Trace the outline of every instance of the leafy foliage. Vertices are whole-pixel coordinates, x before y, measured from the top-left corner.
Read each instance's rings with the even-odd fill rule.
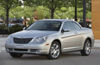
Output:
[[[38,6],[36,9],[36,10],[38,13],[38,18],[41,19],[45,19],[43,18],[47,19],[51,17],[50,16],[49,9],[45,7],[41,6]]]
[[[9,24],[9,13],[10,9],[18,5],[19,4],[19,0],[0,0],[0,4],[4,9],[6,13],[6,19],[7,27]]]
[[[9,8],[7,9],[9,9],[14,7],[18,5],[19,5],[20,1],[19,3],[19,0],[0,0],[0,5],[5,9]]]
[[[34,8],[32,7],[26,6],[25,5],[23,9],[21,6],[17,6],[16,8],[11,9],[10,13],[10,17],[13,18],[18,18],[25,17],[29,17],[29,18],[33,16],[34,10]]]
[[[23,30],[23,26],[20,26],[16,24],[16,25],[13,26],[9,28],[10,31],[9,32],[10,34],[13,33]]]
[[[10,18],[17,18],[26,17],[31,18],[35,15],[34,12],[35,10],[38,11],[38,15],[39,19],[50,18],[51,18],[50,14],[51,16],[51,9],[54,9],[55,8],[54,14],[54,18],[59,18],[63,19],[64,18],[68,18],[73,19],[74,17],[74,10],[75,12],[74,8],[75,4],[75,0],[53,0],[53,2],[52,4],[52,0],[24,0],[24,7],[23,9],[20,5],[22,4],[18,1],[20,0],[0,0],[0,14],[2,17],[3,15],[5,19],[5,13],[6,15],[5,10],[5,9],[8,4],[10,9],[11,7],[10,12]],[[83,0],[77,0],[78,4],[77,3],[78,9],[78,18],[82,19],[83,13],[82,13],[83,11],[83,7],[82,9],[83,5],[82,7],[83,3]],[[86,0],[87,6],[86,5],[87,9],[87,18],[91,18],[91,0]],[[10,2],[7,2],[8,1]]]

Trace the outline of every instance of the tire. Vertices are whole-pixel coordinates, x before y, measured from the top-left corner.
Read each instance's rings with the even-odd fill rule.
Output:
[[[10,53],[10,56],[14,58],[21,58],[23,55],[24,54],[18,53]]]
[[[89,56],[91,53],[91,44],[90,40],[86,40],[84,44],[83,50],[80,51],[82,56]]]
[[[60,57],[61,53],[61,45],[58,43],[60,42],[54,41],[51,46],[50,49],[48,57],[50,59],[56,59]]]

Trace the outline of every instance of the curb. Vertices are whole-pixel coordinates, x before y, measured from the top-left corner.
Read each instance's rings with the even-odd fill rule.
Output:
[[[95,40],[94,47],[99,48],[100,48],[100,40]]]
[[[0,37],[8,37],[8,35],[0,35]]]
[[[100,49],[100,47],[94,47],[91,49]]]

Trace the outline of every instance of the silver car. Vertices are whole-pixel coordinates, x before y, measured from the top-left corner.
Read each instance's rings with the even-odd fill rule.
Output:
[[[22,57],[23,54],[31,54],[44,55],[49,56],[47,57],[51,59],[55,59],[59,58],[60,55],[65,52],[72,51],[80,51],[80,52],[82,56],[86,56],[90,55],[91,51],[92,46],[93,48],[94,42],[94,38],[93,33],[91,29],[81,27],[79,23],[76,22],[71,20],[61,19],[47,19],[45,20],[41,20],[34,23],[29,27],[25,30],[18,32],[15,33],[8,36],[5,46],[6,48],[6,50],[11,56],[15,58],[19,58]]]

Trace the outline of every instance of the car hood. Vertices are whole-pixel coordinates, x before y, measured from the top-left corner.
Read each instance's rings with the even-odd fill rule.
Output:
[[[41,37],[50,35],[56,33],[58,31],[42,31],[32,30],[28,31],[30,30],[22,30],[24,31],[17,32],[11,35],[12,37],[23,38],[28,38]]]

